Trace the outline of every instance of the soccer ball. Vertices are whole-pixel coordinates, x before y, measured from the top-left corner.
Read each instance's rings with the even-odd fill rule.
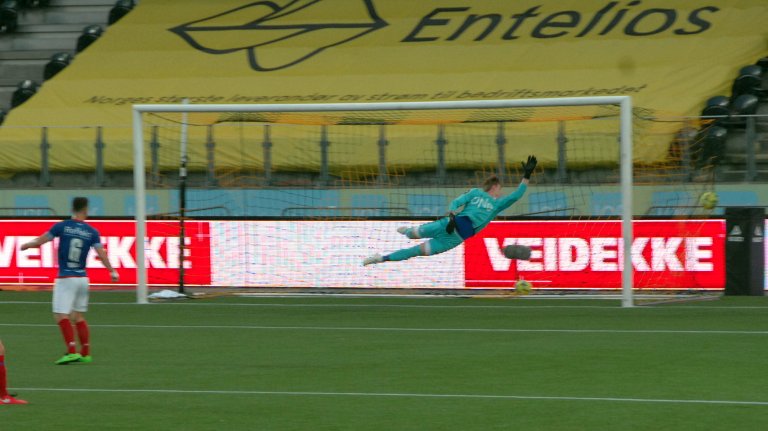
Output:
[[[718,195],[714,192],[703,192],[699,198],[699,203],[704,209],[710,210],[716,207],[718,203]]]
[[[532,287],[531,283],[525,280],[521,279],[515,283],[515,291],[517,294],[526,295],[530,293]]]

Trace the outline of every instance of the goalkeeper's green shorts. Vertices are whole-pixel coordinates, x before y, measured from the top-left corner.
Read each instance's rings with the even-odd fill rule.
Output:
[[[427,255],[433,255],[445,252],[454,248],[461,244],[465,240],[455,231],[450,234],[446,232],[446,227],[449,221],[449,217],[444,217],[435,221],[422,225],[418,229],[418,233],[421,238],[431,238],[426,242]]]

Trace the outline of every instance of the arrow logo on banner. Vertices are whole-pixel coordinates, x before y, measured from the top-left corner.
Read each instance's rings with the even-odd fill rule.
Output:
[[[257,71],[275,71],[301,63],[325,50],[351,41],[388,25],[376,12],[372,0],[293,0],[282,6],[273,1],[264,0],[255,2],[169,29],[196,49],[209,54],[227,54],[246,50],[250,67]],[[345,16],[358,17],[350,20],[332,22],[326,18],[339,16],[339,11],[343,11]],[[319,22],[317,17],[327,17]],[[270,49],[284,47],[289,49]]]

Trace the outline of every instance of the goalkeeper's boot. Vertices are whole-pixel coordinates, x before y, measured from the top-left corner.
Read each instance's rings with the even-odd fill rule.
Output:
[[[55,362],[56,365],[65,365],[70,363],[79,361],[82,357],[82,355],[78,353],[69,353],[71,354],[66,354],[56,361]]]
[[[6,396],[0,399],[0,405],[9,405],[14,404],[19,405],[28,404],[28,402],[27,401],[15,398],[9,395]]]
[[[376,254],[366,258],[363,262],[363,266],[371,265],[372,264],[379,263],[383,262],[383,258],[381,254]]]
[[[86,355],[88,356],[83,356],[79,359],[76,361],[79,363],[92,363],[93,361],[93,359],[91,355]]]

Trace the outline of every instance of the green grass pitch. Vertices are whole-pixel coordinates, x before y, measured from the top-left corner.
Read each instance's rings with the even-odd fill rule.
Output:
[[[764,430],[768,424],[768,298],[746,297],[622,309],[614,300],[308,297],[278,298],[219,298],[139,305],[131,292],[92,292],[90,319],[94,363],[57,366],[52,363],[63,353],[63,342],[50,314],[50,292],[0,292],[0,338],[6,343],[10,390],[31,403],[26,406],[0,406],[0,429],[5,430],[415,430]]]

